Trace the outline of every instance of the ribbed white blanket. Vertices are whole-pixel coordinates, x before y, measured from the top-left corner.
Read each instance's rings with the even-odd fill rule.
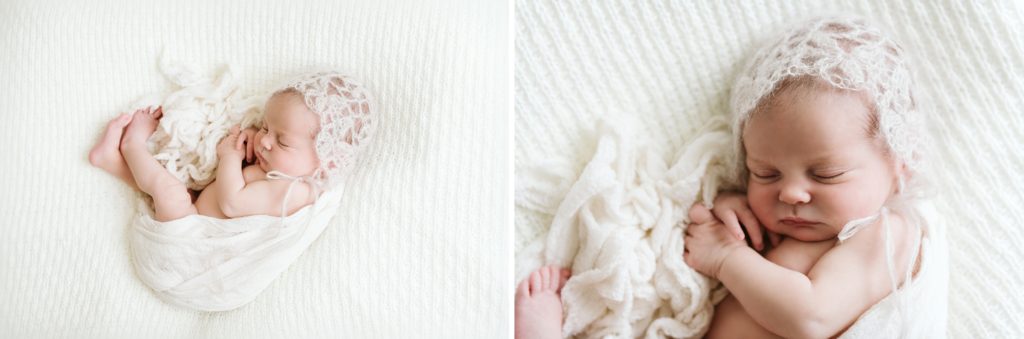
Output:
[[[0,176],[5,178],[0,209],[0,338],[394,338],[414,336],[445,338],[487,338],[504,336],[509,331],[511,302],[509,199],[509,77],[508,5],[499,1],[412,2],[404,1],[171,1],[150,3],[126,0],[46,1],[0,1]],[[129,252],[128,227],[135,210],[135,193],[115,178],[88,164],[87,155],[106,123],[140,95],[172,89],[158,67],[162,50],[169,60],[195,64],[200,74],[214,74],[220,65],[232,64],[243,94],[259,93],[309,67],[328,66],[351,73],[373,89],[380,107],[379,130],[331,223],[299,258],[248,305],[229,312],[199,313],[163,302],[135,276]]]
[[[517,255],[529,252],[528,245],[548,232],[556,208],[598,148],[595,123],[604,115],[633,114],[640,123],[637,133],[651,139],[648,149],[662,159],[672,159],[712,116],[725,116],[729,89],[737,69],[761,41],[782,25],[822,11],[844,11],[872,17],[886,26],[908,50],[919,86],[932,109],[927,121],[936,138],[932,157],[938,191],[934,199],[938,210],[947,212],[950,269],[948,332],[950,337],[1024,337],[1024,293],[1016,287],[1024,284],[1024,229],[1018,226],[1024,215],[1024,178],[1018,174],[1024,162],[1024,38],[1024,13],[1019,2],[906,1],[852,0],[816,2],[770,1],[757,2],[675,1],[516,1],[516,9],[516,241]],[[552,196],[540,199],[525,193],[529,168],[549,168]],[[536,262],[518,261],[515,273],[518,281]]]

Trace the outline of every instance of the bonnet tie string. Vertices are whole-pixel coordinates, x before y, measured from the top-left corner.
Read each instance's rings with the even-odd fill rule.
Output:
[[[281,218],[285,218],[287,215],[287,203],[291,193],[296,183],[303,182],[308,184],[314,189],[314,203],[319,196],[321,190],[319,183],[315,180],[313,178],[317,177],[321,170],[317,169],[312,175],[302,176],[290,176],[279,171],[273,170],[267,173],[266,178],[270,180],[289,180],[293,181],[289,185],[283,200],[281,208]]]

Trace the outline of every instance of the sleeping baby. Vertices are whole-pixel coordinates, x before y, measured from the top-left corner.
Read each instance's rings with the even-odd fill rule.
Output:
[[[169,221],[196,214],[225,219],[256,215],[289,215],[313,202],[321,190],[330,188],[332,179],[336,179],[349,169],[354,150],[365,140],[369,132],[362,128],[369,115],[368,100],[356,83],[341,75],[320,74],[292,84],[273,93],[267,101],[260,129],[251,127],[244,130],[235,125],[216,147],[218,160],[215,180],[194,198],[184,184],[165,169],[147,149],[146,142],[156,129],[163,112],[161,107],[144,109],[120,116],[109,122],[104,135],[89,153],[90,162],[152,197],[155,221]]]
[[[211,312],[235,309],[252,301],[317,239],[338,211],[346,180],[357,162],[357,156],[371,138],[373,128],[372,95],[350,77],[332,72],[319,72],[301,76],[277,90],[267,99],[259,128],[242,129],[236,125],[217,144],[198,142],[199,148],[186,150],[178,144],[168,143],[156,157],[147,148],[147,139],[203,139],[195,131],[201,129],[209,135],[215,120],[229,125],[230,113],[189,109],[188,103],[208,98],[205,92],[214,87],[204,83],[190,83],[164,101],[171,106],[181,105],[164,117],[163,107],[145,109],[113,119],[108,125],[104,135],[90,153],[90,162],[152,197],[152,205],[143,199],[128,229],[131,261],[140,280],[167,302],[192,309]],[[216,161],[215,178],[193,199],[183,180],[172,174],[171,168],[181,169],[180,164],[168,162],[167,169],[157,159],[165,160],[164,152],[177,152],[180,159]],[[182,131],[174,135],[153,135],[159,124],[161,131]],[[205,168],[212,172],[214,167],[202,164],[187,169]],[[235,101],[215,103],[214,107],[224,107]],[[198,178],[189,173],[189,184]],[[173,73],[171,79],[182,78]]]
[[[921,162],[925,136],[901,47],[859,18],[829,17],[802,23],[759,51],[742,72],[732,91],[731,112],[736,159],[732,160],[738,191],[719,193],[709,208],[697,203],[690,210],[684,237],[684,262],[698,272],[721,281],[730,294],[717,305],[706,336],[716,338],[824,338],[829,337],[926,338],[945,337],[947,271],[943,225],[936,221],[934,209],[921,197],[924,184]],[[516,290],[515,330],[517,338],[559,338],[562,312],[560,294],[570,272],[550,265],[532,273]]]
[[[685,242],[684,261],[698,271],[721,281],[731,294],[718,305],[707,336],[714,338],[786,338],[869,337],[937,338],[945,335],[944,262],[936,262],[943,231],[923,218],[920,194],[920,161],[923,131],[900,47],[861,20],[849,18],[818,19],[786,33],[781,40],[758,52],[732,91],[733,129],[737,147],[739,180],[745,184],[745,192],[720,192],[710,211],[700,204],[692,207]],[[753,248],[746,246],[744,238],[748,236]]]

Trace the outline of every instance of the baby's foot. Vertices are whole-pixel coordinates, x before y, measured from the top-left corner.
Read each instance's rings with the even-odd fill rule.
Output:
[[[529,339],[536,338],[545,339],[550,338],[554,339],[561,338],[562,312],[562,304],[560,298],[560,291],[570,276],[570,271],[553,266],[546,266],[534,272],[517,286],[515,301],[515,339]]]
[[[89,161],[93,165],[109,172],[115,172],[119,166],[127,166],[124,161],[119,149],[120,142],[125,128],[132,120],[132,115],[125,113],[113,119],[109,122],[103,135],[97,143],[91,150],[89,154]]]
[[[158,107],[155,111],[150,108],[138,110],[134,112],[130,123],[125,130],[121,143],[121,149],[136,147],[144,147],[146,142],[156,129],[160,118],[162,117],[162,107]]]

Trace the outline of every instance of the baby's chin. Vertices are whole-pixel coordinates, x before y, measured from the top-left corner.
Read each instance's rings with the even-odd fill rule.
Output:
[[[259,168],[265,172],[269,172],[270,170],[268,165],[263,162],[260,158],[256,157],[256,164]]]
[[[805,242],[816,242],[835,239],[838,236],[838,232],[835,232],[831,226],[823,225],[817,225],[813,227],[783,228],[775,232],[786,237]]]

